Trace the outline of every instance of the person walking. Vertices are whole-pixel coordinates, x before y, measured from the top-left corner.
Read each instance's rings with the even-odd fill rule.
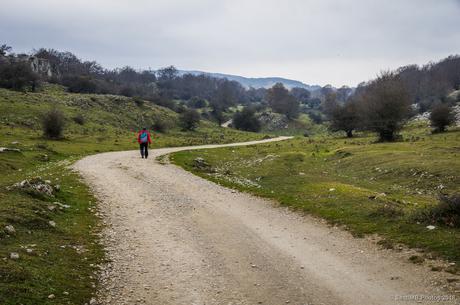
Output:
[[[152,143],[151,138],[149,131],[148,132],[146,128],[143,128],[138,134],[138,142],[140,145],[140,149],[141,157],[147,159],[148,157],[148,145]]]

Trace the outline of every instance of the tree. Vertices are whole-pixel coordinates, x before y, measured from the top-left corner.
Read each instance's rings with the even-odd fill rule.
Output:
[[[340,102],[345,102],[351,94],[352,93],[352,89],[350,87],[346,86],[342,86],[341,88],[337,89],[337,100]]]
[[[12,51],[12,47],[5,44],[4,44],[0,46],[0,56],[4,56],[8,53]]]
[[[353,137],[353,131],[357,129],[359,125],[360,120],[357,103],[353,101],[349,101],[344,105],[336,105],[335,109],[332,110],[331,115],[331,120],[330,129],[333,131],[345,131],[349,138]]]
[[[225,116],[224,116],[222,108],[218,105],[214,104],[211,104],[212,108],[211,114],[214,119],[216,120],[219,125],[219,126],[223,124],[225,120]]]
[[[246,107],[241,111],[239,111],[234,114],[232,122],[233,126],[237,129],[242,130],[256,132],[260,131],[261,127],[261,125],[260,121],[256,118],[255,114],[255,110],[251,107]]]
[[[447,126],[452,125],[455,121],[455,117],[451,107],[448,105],[444,103],[439,103],[434,105],[431,111],[430,118],[431,126],[434,127],[436,132],[443,132],[445,131]]]
[[[296,98],[299,102],[303,104],[307,104],[309,102],[311,95],[310,91],[304,88],[296,87],[295,87],[290,90],[290,94]]]
[[[33,92],[36,89],[39,79],[38,75],[32,71],[31,67],[27,62],[19,61],[21,62],[3,63],[0,64],[0,87],[21,91],[30,88]]]
[[[363,121],[364,119],[366,129],[377,132],[381,141],[394,141],[396,133],[401,130],[405,122],[408,118],[411,112],[411,103],[408,92],[404,84],[394,72],[383,72],[378,78],[369,83],[360,99],[360,105]]]
[[[299,113],[299,103],[289,92],[282,83],[278,83],[271,87],[267,92],[266,100],[274,112],[285,114],[288,119],[293,119],[298,117]]]
[[[199,124],[200,120],[200,114],[194,109],[186,109],[179,117],[179,123],[183,130],[193,130],[197,128]]]
[[[223,110],[225,110],[234,105],[239,101],[240,93],[245,90],[240,84],[234,81],[229,81],[225,79],[219,81],[213,95],[211,100],[212,104],[217,105]]]
[[[321,109],[325,115],[330,119],[333,114],[333,113],[338,106],[337,98],[337,94],[334,92],[330,92],[325,95],[324,99],[321,104]]]

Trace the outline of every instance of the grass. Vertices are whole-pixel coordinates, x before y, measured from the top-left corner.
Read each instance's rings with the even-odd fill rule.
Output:
[[[364,135],[351,139],[325,135],[308,138],[298,138],[282,142],[236,148],[225,148],[174,153],[170,158],[173,162],[200,176],[226,186],[276,200],[281,204],[322,217],[332,223],[342,225],[357,236],[377,233],[385,239],[384,247],[391,248],[393,243],[401,243],[412,247],[424,249],[460,264],[460,229],[436,225],[436,230],[427,230],[428,223],[419,223],[413,218],[419,212],[437,205],[439,192],[454,194],[460,192],[460,134],[458,130],[434,135],[421,123],[409,125],[403,132],[404,141],[393,143],[377,143],[373,135]],[[203,158],[210,166],[210,170],[195,168],[193,160],[198,157]]]
[[[99,242],[100,222],[96,215],[97,206],[96,201],[78,175],[67,168],[71,163],[86,155],[108,151],[136,149],[135,131],[142,126],[150,126],[158,117],[172,124],[166,133],[154,133],[153,147],[177,146],[244,141],[264,138],[262,134],[247,133],[222,128],[204,120],[195,132],[183,132],[176,128],[177,114],[167,109],[146,103],[140,107],[131,99],[119,96],[74,94],[66,93],[62,87],[47,85],[42,93],[23,93],[0,89],[0,147],[18,148],[21,152],[4,152],[0,154],[0,305],[65,304],[86,304],[93,295],[98,284],[95,273],[104,261],[104,250]],[[9,191],[8,187],[24,179],[37,176],[61,185],[61,191],[57,193],[55,198],[37,197],[17,190]],[[57,106],[66,116],[64,139],[58,141],[43,139],[40,124],[40,116],[53,106]],[[69,209],[49,209],[54,202],[70,205]],[[79,124],[72,119],[79,114],[84,115],[84,125]],[[9,235],[4,228],[12,224],[17,232]],[[9,258],[12,252],[20,253],[17,261]],[[55,221],[56,227],[51,226],[49,221]],[[56,297],[52,299],[47,298],[52,294]]]

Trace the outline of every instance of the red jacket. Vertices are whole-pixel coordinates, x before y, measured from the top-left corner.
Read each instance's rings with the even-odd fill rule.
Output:
[[[142,143],[141,138],[141,134],[145,133],[143,132],[147,133],[147,141],[150,145],[152,143],[150,133],[146,130],[142,130],[138,132],[137,140],[140,145]]]

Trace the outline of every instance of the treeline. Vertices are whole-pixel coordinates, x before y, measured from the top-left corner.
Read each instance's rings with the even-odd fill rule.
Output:
[[[408,85],[408,81],[415,81],[415,79],[407,79],[406,68],[402,68],[395,71],[383,72],[375,79],[361,86],[343,103],[339,102],[335,93],[331,92],[325,97],[322,107],[330,122],[329,128],[333,131],[345,131],[348,137],[352,137],[355,130],[365,130],[378,133],[380,141],[392,141],[398,138],[398,133],[403,127],[407,120],[421,111],[431,110],[430,120],[435,132],[444,132],[447,126],[452,125],[455,121],[452,105],[460,101],[460,94],[455,98],[448,98],[448,94],[460,87],[460,70],[454,71],[450,69],[460,62],[460,57],[449,57],[438,65],[432,64],[419,70],[423,77],[428,78],[434,83],[430,85],[433,91]],[[447,71],[453,73],[440,76],[439,71],[440,67],[446,67]],[[445,65],[448,61],[453,66]],[[432,73],[432,68],[437,73]]]
[[[322,101],[317,97],[313,98],[308,90],[301,88],[293,88],[288,93],[286,88],[281,89],[278,83],[270,90],[263,88],[245,88],[238,82],[204,75],[182,74],[173,66],[166,67],[155,71],[148,70],[138,71],[128,66],[111,70],[104,68],[95,61],[86,61],[82,60],[72,53],[43,48],[31,51],[30,55],[12,53],[12,48],[4,44],[0,49],[0,86],[17,90],[36,90],[42,81],[65,85],[70,92],[81,93],[115,94],[139,98],[180,111],[186,106],[190,108],[212,107],[212,116],[219,118],[222,112],[235,105],[248,105],[256,103],[273,106],[274,110],[293,118],[298,115],[298,104],[303,104],[310,108],[317,108]],[[273,90],[281,93],[280,100],[273,99]],[[184,101],[182,105],[174,102],[174,100]]]

